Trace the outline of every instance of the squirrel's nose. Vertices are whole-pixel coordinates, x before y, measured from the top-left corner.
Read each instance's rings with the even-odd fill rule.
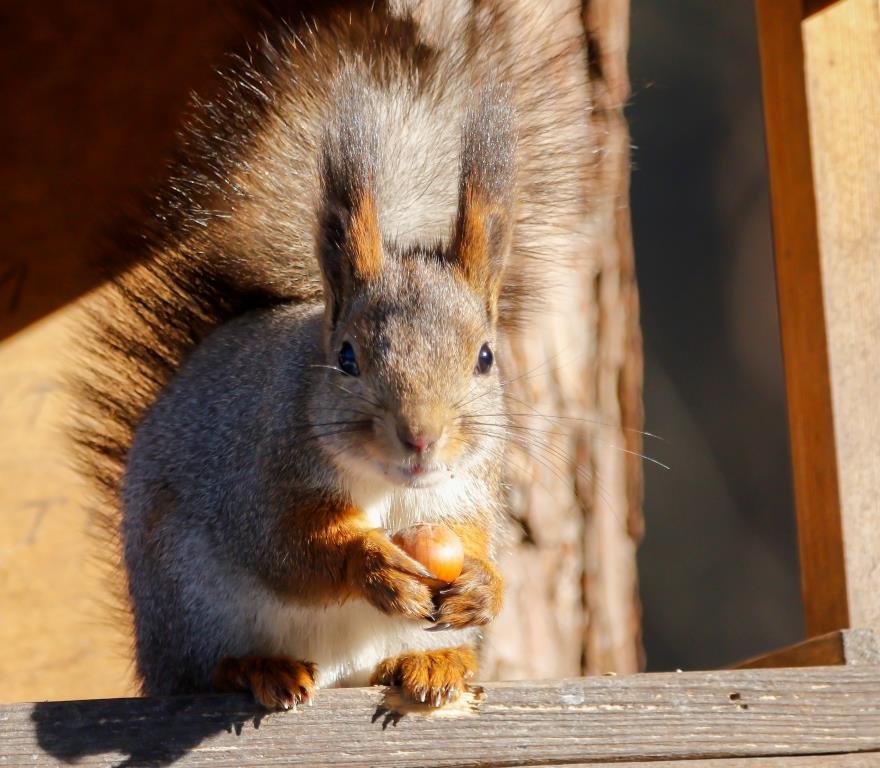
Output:
[[[442,435],[442,430],[415,430],[406,426],[398,425],[397,430],[397,434],[401,443],[406,450],[419,454],[425,453],[439,441]]]

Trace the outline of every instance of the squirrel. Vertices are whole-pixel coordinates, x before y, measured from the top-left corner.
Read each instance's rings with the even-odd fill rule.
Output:
[[[120,542],[138,674],[144,695],[247,690],[267,709],[288,709],[312,697],[317,686],[397,684],[411,700],[437,706],[459,696],[476,672],[479,632],[502,608],[503,583],[495,562],[505,504],[503,470],[508,419],[502,379],[504,339],[536,305],[546,265],[572,252],[590,154],[585,118],[586,68],[580,36],[557,41],[551,25],[527,4],[396,1],[279,25],[250,56],[229,66],[218,98],[196,104],[167,181],[123,249],[132,264],[107,283],[93,310],[94,330],[85,343],[90,363],[79,384],[83,414],[76,435],[89,472],[107,490],[106,524]],[[444,589],[432,588],[426,568],[392,544],[388,533],[418,522],[439,522],[457,532],[466,553],[461,577]],[[573,74],[563,84],[553,75],[566,65]]]

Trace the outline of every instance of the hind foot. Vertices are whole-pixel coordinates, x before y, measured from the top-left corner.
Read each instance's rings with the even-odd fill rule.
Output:
[[[371,678],[371,685],[399,685],[407,697],[414,701],[438,707],[447,702],[456,700],[464,689],[466,681],[473,678],[478,667],[474,650],[463,646],[422,652],[408,652],[386,659],[378,664]]]
[[[271,658],[253,656],[249,657],[227,658],[220,661],[215,668],[212,678],[214,688],[219,692],[250,691],[258,703],[270,710],[287,710],[295,707],[299,703],[307,703],[315,693],[317,666],[310,662],[295,661],[284,657]]]

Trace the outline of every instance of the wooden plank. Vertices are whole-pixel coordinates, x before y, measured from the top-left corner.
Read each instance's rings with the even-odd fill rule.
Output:
[[[871,630],[856,629],[837,631],[809,639],[802,642],[747,659],[733,666],[739,669],[798,667],[856,664],[865,665],[880,665],[880,650],[875,633]]]
[[[0,707],[0,765],[42,765],[74,761],[81,766],[107,765],[127,758],[130,764],[229,765],[398,766],[554,765],[632,760],[812,755],[880,750],[880,667],[840,667],[803,670],[762,670],[599,677],[543,682],[485,684],[452,706],[436,711],[402,706],[394,693],[375,688],[322,691],[313,705],[291,713],[256,716],[253,705],[244,696],[215,696],[26,704]]]
[[[818,237],[823,290],[840,499],[849,625],[880,630],[880,527],[877,523],[880,500],[880,405],[876,392],[880,373],[880,129],[880,4],[875,0],[843,0],[809,16],[802,24],[814,184],[817,203]]]
[[[135,694],[126,648],[131,643],[122,626],[115,626],[104,604],[107,588],[99,566],[101,545],[90,526],[89,493],[73,468],[73,461],[62,428],[75,406],[64,384],[67,362],[58,350],[69,349],[74,339],[69,317],[56,315],[0,342],[0,548],[0,659],[0,701],[19,701],[35,698],[76,698]]]
[[[875,768],[880,765],[880,752],[812,756],[739,758],[700,759],[676,761],[656,761],[652,760],[633,762],[614,762],[614,768]],[[554,768],[589,768],[609,763],[582,763],[554,764]]]
[[[4,4],[2,21],[3,43],[0,47],[0,94],[5,116],[0,125],[0,144],[7,148],[0,171],[0,339],[11,334],[82,295],[98,283],[100,276],[93,266],[106,226],[119,211],[120,201],[139,201],[149,181],[162,169],[179,125],[179,116],[193,88],[209,95],[217,57],[243,34],[232,0],[192,0],[182,3],[146,0],[130,5],[54,0],[51,13],[30,3]]]
[[[874,392],[879,372],[876,350],[880,337],[880,278],[875,264],[880,247],[880,134],[880,29],[878,4],[872,0],[844,0],[821,9],[821,2],[804,6],[802,0],[757,0],[781,325],[785,365],[807,635],[812,636],[851,626],[880,628],[880,600],[874,587],[880,568],[880,529],[873,520],[880,501],[880,451],[875,437],[880,429],[880,409]]]

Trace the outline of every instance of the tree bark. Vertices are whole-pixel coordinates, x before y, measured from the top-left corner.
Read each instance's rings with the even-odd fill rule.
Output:
[[[512,342],[511,404],[519,405],[509,465],[512,523],[500,563],[507,583],[506,607],[486,638],[483,673],[488,678],[558,677],[585,673],[636,672],[644,665],[635,549],[643,531],[641,453],[642,403],[642,353],[629,210],[629,136],[622,109],[629,90],[626,66],[629,0],[586,0],[582,17],[569,19],[571,27],[584,24],[588,42],[584,57],[590,79],[582,97],[590,112],[582,152],[596,151],[595,174],[591,174],[583,225],[590,234],[587,251],[571,265],[571,276],[555,287],[547,305],[552,309],[531,323],[527,332]],[[516,434],[529,434],[529,446],[517,442]]]

